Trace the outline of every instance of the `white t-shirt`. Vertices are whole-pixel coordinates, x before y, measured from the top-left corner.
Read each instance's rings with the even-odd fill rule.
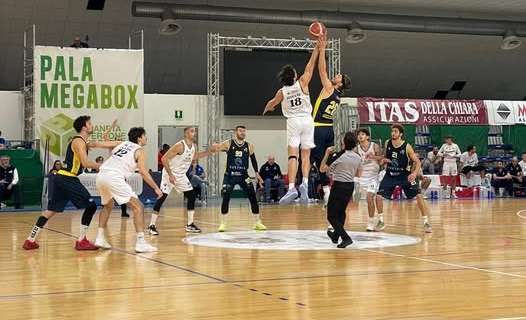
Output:
[[[135,143],[129,141],[125,141],[120,144],[112,150],[111,156],[102,164],[100,168],[100,172],[108,172],[106,171],[116,172],[122,174],[126,179],[137,170],[137,163],[135,157],[135,152],[142,147]]]
[[[474,153],[471,155],[469,155],[469,151],[468,153],[467,151],[463,153],[460,158],[460,162],[463,163],[463,166],[470,166],[472,167],[477,165],[478,163],[478,157],[476,153]]]
[[[444,162],[447,162],[452,163],[457,161],[457,159],[461,154],[460,148],[459,148],[457,144],[453,143],[451,145],[447,144],[443,144],[439,151],[439,155],[444,157]]]
[[[282,86],[283,99],[281,103],[283,115],[288,118],[301,117],[312,117],[312,107],[309,95],[304,93],[298,80],[291,86]]]
[[[524,175],[526,175],[526,162],[523,160],[522,160],[517,164],[519,164],[521,168]]]

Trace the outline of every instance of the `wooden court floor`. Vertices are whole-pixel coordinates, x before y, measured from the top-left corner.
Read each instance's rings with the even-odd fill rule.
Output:
[[[493,201],[455,200],[430,203],[434,234],[424,236],[413,202],[386,203],[386,232],[421,237],[422,241],[414,245],[362,250],[357,249],[305,251],[243,250],[188,245],[181,240],[186,236],[182,228],[185,220],[181,208],[168,208],[158,224],[161,235],[150,240],[161,249],[157,254],[134,254],[134,230],[131,220],[122,220],[116,210],[109,222],[109,236],[114,250],[93,252],[78,252],[73,249],[73,237],[78,232],[79,212],[57,215],[40,235],[40,249],[30,252],[22,251],[21,246],[38,213],[0,214],[0,319],[302,319],[526,319],[526,219],[519,217],[526,204],[524,200],[498,199]],[[269,229],[325,229],[326,223],[320,206],[267,206],[262,208],[264,222]],[[197,208],[196,222],[206,234],[216,232],[219,208],[211,206],[205,209]],[[245,201],[232,205],[230,224],[232,230],[248,229],[251,223]],[[362,203],[349,209],[348,227],[354,231],[365,231],[366,205]],[[96,221],[92,226],[89,236],[92,240],[96,232]]]

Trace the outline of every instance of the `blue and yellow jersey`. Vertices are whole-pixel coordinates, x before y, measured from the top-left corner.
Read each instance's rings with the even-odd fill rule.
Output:
[[[332,94],[326,98],[322,99],[321,94],[316,101],[313,111],[313,117],[315,126],[333,126],[333,118],[336,111],[340,103],[340,93],[338,90],[334,89]]]
[[[75,139],[82,139],[86,143],[84,139],[80,136],[74,136],[69,143],[67,148],[65,160],[64,160],[62,169],[57,172],[57,174],[68,176],[77,176],[84,172],[84,169],[81,164],[79,155],[74,152],[72,148],[72,144]],[[88,149],[86,145],[86,153]]]

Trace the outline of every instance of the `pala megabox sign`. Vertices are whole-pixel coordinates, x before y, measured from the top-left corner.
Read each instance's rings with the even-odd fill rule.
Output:
[[[358,107],[360,123],[365,124],[376,124],[405,123],[419,125],[488,125],[488,114],[483,100],[436,100],[414,99],[387,99],[366,97],[364,98],[358,98]]]
[[[72,127],[73,120],[80,115],[91,115],[94,128],[91,139],[97,140],[102,138],[102,134],[110,127],[113,121],[117,119],[117,126],[109,134],[110,139],[125,140],[127,132],[130,127],[143,125],[144,110],[143,73],[143,50],[100,49],[84,48],[80,49],[42,46],[36,46],[34,53],[34,80],[36,135],[42,140],[41,147],[48,143],[51,159],[61,159],[64,155],[68,140],[76,133]]]

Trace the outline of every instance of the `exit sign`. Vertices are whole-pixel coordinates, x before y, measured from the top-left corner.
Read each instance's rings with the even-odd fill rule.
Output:
[[[175,120],[183,120],[183,110],[175,110],[174,113]]]

